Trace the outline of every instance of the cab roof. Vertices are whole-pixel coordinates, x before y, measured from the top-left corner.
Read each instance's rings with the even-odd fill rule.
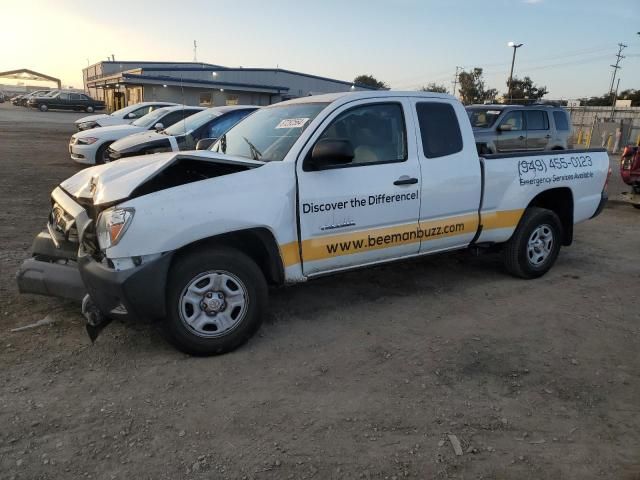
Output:
[[[372,91],[366,91],[344,92],[333,93],[303,97],[298,98],[282,102],[274,105],[275,106],[293,104],[316,103],[331,103],[335,102],[344,103],[351,101],[362,99],[387,98],[412,97],[433,98],[437,98],[449,100],[457,100],[453,95],[432,92],[414,91],[399,91],[376,90]]]

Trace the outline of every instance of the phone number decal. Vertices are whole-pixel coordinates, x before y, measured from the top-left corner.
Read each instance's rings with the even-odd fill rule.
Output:
[[[588,155],[579,155],[577,156],[541,158],[533,160],[522,160],[518,162],[518,172],[520,181],[520,185],[534,185],[549,184],[558,182],[592,178],[595,174],[587,169],[593,166],[593,159]],[[568,169],[578,169],[578,173],[570,173],[566,171]]]

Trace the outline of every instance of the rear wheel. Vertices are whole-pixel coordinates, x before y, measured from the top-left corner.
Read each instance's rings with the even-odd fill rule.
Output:
[[[94,112],[94,107],[92,106],[87,106],[85,109],[85,110],[87,113],[91,113]]]
[[[48,106],[46,104],[42,104],[39,106],[39,110],[43,112],[49,111],[48,110]]]
[[[511,239],[506,243],[503,253],[504,264],[509,273],[520,278],[530,279],[542,276],[553,266],[559,253],[562,235],[562,226],[558,217],[553,211],[536,207],[532,207],[527,209]]]
[[[214,250],[196,251],[177,260],[170,272],[167,290],[167,316],[163,323],[163,329],[170,342],[183,352],[193,355],[215,355],[231,351],[246,342],[259,327],[267,304],[267,285],[264,276],[256,263],[243,253],[234,249],[221,247]]]

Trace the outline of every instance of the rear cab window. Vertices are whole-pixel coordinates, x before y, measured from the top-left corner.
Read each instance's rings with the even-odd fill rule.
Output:
[[[447,103],[437,102],[417,102],[416,107],[424,155],[428,158],[436,158],[453,154],[460,152],[463,148],[463,142],[458,119],[453,106]]]

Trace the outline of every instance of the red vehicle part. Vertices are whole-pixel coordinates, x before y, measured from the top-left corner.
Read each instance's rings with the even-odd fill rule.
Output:
[[[625,183],[631,186],[632,192],[622,194],[635,208],[640,209],[640,147],[636,146],[626,146],[622,154],[620,165],[620,171],[622,179]]]
[[[640,186],[640,148],[636,146],[626,146],[623,151],[620,166],[620,172],[624,183],[634,186]]]

